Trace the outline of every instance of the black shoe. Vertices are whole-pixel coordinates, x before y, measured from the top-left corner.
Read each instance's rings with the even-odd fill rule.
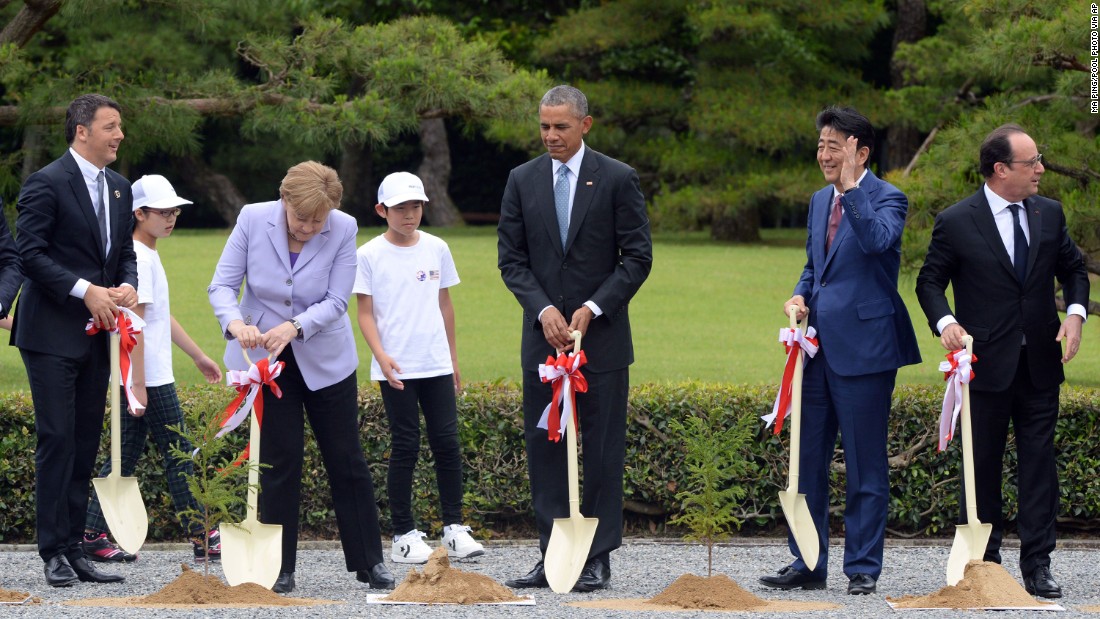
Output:
[[[545,574],[543,561],[540,560],[530,572],[522,577],[505,581],[505,585],[512,588],[545,588],[549,587]]]
[[[124,576],[118,574],[103,572],[100,571],[88,561],[86,557],[82,554],[67,557],[69,563],[79,580],[84,582],[105,583],[112,583],[124,581]]]
[[[59,554],[52,557],[46,561],[44,571],[47,584],[52,587],[67,587],[75,585],[80,580],[64,555]]]
[[[296,587],[294,572],[283,572],[285,573],[280,573],[275,583],[272,587],[272,591],[276,593],[283,594],[292,592]]]
[[[1024,586],[1028,594],[1050,599],[1062,598],[1062,589],[1054,579],[1048,566],[1040,566],[1034,570],[1030,576],[1024,578]]]
[[[379,563],[368,570],[357,570],[356,577],[358,581],[368,584],[370,588],[391,590],[395,588],[395,579],[384,563]]]
[[[847,591],[849,595],[865,595],[875,593],[877,587],[875,578],[866,574],[855,574],[850,577]]]
[[[826,588],[826,582],[824,578],[819,578],[809,574],[806,574],[790,566],[787,566],[778,571],[777,575],[773,576],[763,576],[758,580],[766,586],[779,589],[786,590],[801,588],[805,590],[820,590]]]
[[[577,582],[575,584],[572,590],[575,592],[589,592],[605,588],[608,586],[611,576],[611,572],[609,566],[599,559],[589,559],[586,563]]]

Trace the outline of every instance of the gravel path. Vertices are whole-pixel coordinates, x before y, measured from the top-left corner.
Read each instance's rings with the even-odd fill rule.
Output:
[[[123,584],[100,585],[82,584],[70,588],[52,589],[44,584],[41,561],[33,549],[5,547],[0,551],[0,588],[24,591],[41,598],[44,604],[0,607],[5,617],[79,617],[83,619],[155,617],[214,617],[222,619],[338,617],[342,618],[455,619],[494,617],[533,617],[622,618],[639,616],[713,619],[713,612],[643,613],[568,607],[570,601],[652,597],[683,573],[706,574],[706,548],[674,542],[630,541],[612,556],[612,582],[609,590],[594,593],[557,595],[542,589],[535,591],[535,607],[389,606],[367,605],[366,594],[372,592],[344,570],[342,554],[330,543],[305,544],[298,556],[296,596],[340,601],[338,605],[281,608],[176,610],[105,607],[75,607],[62,604],[65,600],[146,595],[158,590],[179,575],[180,563],[191,559],[188,545],[156,545],[142,552],[137,563],[107,568],[128,576]],[[726,574],[755,595],[772,600],[802,600],[840,604],[841,609],[787,615],[771,613],[767,616],[850,617],[896,617],[884,598],[928,594],[942,587],[949,542],[921,546],[888,541],[884,570],[876,596],[848,596],[840,563],[841,547],[834,546],[830,555],[830,575],[827,591],[776,592],[758,585],[756,578],[785,564],[789,557],[782,540],[765,540],[731,544],[715,550],[715,571]],[[1055,617],[1100,617],[1081,608],[1100,605],[1100,544],[1079,542],[1057,550],[1053,557],[1052,570],[1066,594],[1060,602],[1068,611]],[[459,568],[487,575],[499,581],[526,573],[537,559],[537,546],[531,542],[489,545],[485,557],[454,564]],[[1005,568],[1019,580],[1017,549],[1005,548]],[[961,616],[959,611],[919,611],[918,619]],[[996,618],[1047,616],[1033,611],[1005,611]],[[389,564],[400,582],[409,569]]]

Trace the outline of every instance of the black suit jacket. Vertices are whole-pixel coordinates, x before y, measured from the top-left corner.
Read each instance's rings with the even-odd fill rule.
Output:
[[[26,277],[13,324],[12,343],[21,349],[77,359],[86,352],[93,339],[84,334],[84,326],[91,317],[83,301],[68,294],[80,278],[99,286],[114,287],[126,283],[137,287],[136,261],[132,239],[133,220],[131,187],[127,180],[108,168],[105,175],[110,213],[111,252],[105,257],[102,249],[104,244],[87,187],[73,156],[67,151],[63,156],[31,175],[24,184],[19,197],[16,242]]]
[[[975,194],[945,210],[937,216],[928,253],[917,279],[917,296],[933,331],[937,336],[936,322],[951,314],[974,339],[974,353],[978,357],[972,389],[983,391],[1000,391],[1008,388],[1016,374],[1022,337],[1026,336],[1029,370],[1034,385],[1039,388],[1053,387],[1064,381],[1060,344],[1054,340],[1061,324],[1055,306],[1054,279],[1062,283],[1065,303],[1088,305],[1089,280],[1082,254],[1069,236],[1062,208],[1058,202],[1039,196],[1024,200],[1030,235],[1027,275],[1023,285],[1019,283],[1007,251],[999,234],[983,188]],[[953,285],[955,312],[951,311],[944,292],[948,282]]]
[[[23,278],[19,255],[2,209],[3,201],[0,199],[0,318],[7,317],[18,292]]]
[[[590,352],[588,370],[598,372],[622,369],[634,361],[627,305],[650,273],[653,258],[648,216],[636,172],[629,166],[586,147],[576,188],[565,250],[561,247],[553,191],[552,159],[546,153],[512,170],[507,181],[498,228],[498,265],[505,283],[523,307],[524,319],[520,362],[525,370],[534,370],[555,352],[545,339],[537,314],[546,307],[553,304],[569,322],[573,313],[589,299],[599,306],[603,314],[592,321],[581,345]]]

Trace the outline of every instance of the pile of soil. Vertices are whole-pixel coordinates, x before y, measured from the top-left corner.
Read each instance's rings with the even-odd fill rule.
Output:
[[[686,573],[660,593],[649,600],[598,600],[570,603],[574,607],[637,611],[693,611],[697,610],[718,611],[792,612],[835,609],[840,607],[830,603],[789,601],[771,601],[760,598],[745,590],[727,576],[721,574],[710,577],[703,577]]]
[[[972,609],[1014,607],[1040,607],[1046,604],[1037,601],[1000,565],[992,562],[970,561],[965,569],[963,579],[953,586],[947,586],[931,594],[923,596],[906,596],[896,599],[886,598],[897,608],[925,608]]]
[[[8,590],[0,588],[0,603],[4,603],[8,604],[12,603],[17,604],[25,603],[32,604],[36,604],[41,603],[41,599],[37,598],[31,598],[29,601],[30,593]]]
[[[82,606],[151,607],[205,607],[216,606],[220,607],[261,606],[297,606],[330,603],[324,600],[301,599],[284,597],[257,584],[247,583],[230,587],[214,575],[206,576],[194,571],[185,564],[181,564],[182,574],[158,592],[143,597],[87,599],[69,602],[68,604]]]
[[[468,604],[514,602],[525,599],[516,596],[507,588],[488,577],[480,574],[464,572],[450,566],[446,548],[440,546],[430,556],[421,574],[412,568],[401,584],[382,601],[436,604]]]
[[[678,607],[686,609],[730,609],[751,610],[767,605],[768,602],[743,589],[727,576],[722,574],[706,578],[692,574],[684,574],[662,592],[647,601],[653,604]]]

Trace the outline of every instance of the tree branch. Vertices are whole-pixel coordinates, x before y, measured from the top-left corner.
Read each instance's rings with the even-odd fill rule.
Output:
[[[19,48],[23,48],[36,33],[43,27],[46,22],[57,14],[61,7],[63,0],[25,0],[23,8],[11,19],[0,34],[0,45],[13,44]],[[0,7],[6,6],[9,2],[4,2]]]
[[[1100,174],[1083,165],[1080,169],[1075,169],[1060,165],[1054,162],[1048,161],[1045,157],[1042,163],[1044,168],[1051,171],[1077,180],[1084,184],[1093,181],[1100,180]]]

